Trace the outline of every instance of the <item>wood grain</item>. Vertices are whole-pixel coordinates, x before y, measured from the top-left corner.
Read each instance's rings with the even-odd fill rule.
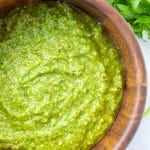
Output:
[[[19,0],[7,0],[3,1],[5,0],[0,0],[0,9],[5,9],[5,8],[14,4]]]
[[[125,92],[123,101],[122,105],[115,122],[112,128],[107,134],[93,149],[94,150],[124,150],[132,138],[136,131],[141,119],[144,107],[145,102],[147,85],[146,78],[146,72],[144,63],[143,58],[141,54],[141,51],[135,37],[130,28],[123,18],[104,0],[67,0],[65,1],[74,5],[82,10],[86,12],[100,22],[111,38],[115,43],[119,50],[124,63],[124,72]],[[18,0],[0,0],[0,9],[4,8],[18,2]],[[29,0],[24,0],[27,1]]]

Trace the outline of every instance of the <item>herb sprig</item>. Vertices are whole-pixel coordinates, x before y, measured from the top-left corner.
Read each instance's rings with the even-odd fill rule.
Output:
[[[111,4],[120,12],[129,23],[132,27],[134,31],[139,37],[143,37],[146,41],[146,39],[150,39],[150,0],[108,0],[110,3]]]

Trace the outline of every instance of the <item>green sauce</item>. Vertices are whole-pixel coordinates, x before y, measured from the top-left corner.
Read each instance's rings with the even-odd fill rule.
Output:
[[[0,149],[39,150],[85,150],[89,149],[101,139],[112,125],[114,121],[119,108],[123,94],[123,78],[122,80],[123,65],[117,50],[113,44],[103,32],[99,24],[89,16],[64,4],[56,3],[37,3],[18,6],[11,10],[7,15],[0,19]]]

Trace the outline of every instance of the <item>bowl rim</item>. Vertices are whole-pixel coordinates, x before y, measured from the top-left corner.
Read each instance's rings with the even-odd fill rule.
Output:
[[[126,56],[122,56],[126,65],[124,69],[125,71],[125,92],[123,101],[122,105],[115,122],[110,130],[104,137],[92,150],[114,149],[118,150],[125,149],[133,137],[140,123],[142,116],[145,104],[147,87],[147,82],[146,71],[144,62],[142,54],[138,43],[134,34],[127,23],[119,13],[111,6],[104,0],[57,0],[59,1],[65,1],[74,5],[82,10],[84,7],[84,11],[93,15],[97,20],[101,20],[101,24],[110,35],[113,40],[116,44],[122,51]],[[14,4],[21,0],[14,0],[13,3]],[[33,0],[22,0],[28,2]],[[113,30],[116,29],[117,35]],[[133,101],[129,101],[131,98]],[[88,11],[91,10],[91,12]],[[129,58],[126,57],[129,56]],[[128,64],[131,63],[131,67],[130,64]],[[131,106],[128,105],[131,104]],[[86,5],[86,10],[85,8]]]

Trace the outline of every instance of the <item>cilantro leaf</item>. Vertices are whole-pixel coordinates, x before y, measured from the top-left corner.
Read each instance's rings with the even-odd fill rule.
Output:
[[[148,37],[150,40],[150,0],[108,0],[108,2],[116,8],[121,14],[129,23],[132,27],[134,32],[140,37],[142,37],[143,30],[148,32]]]

